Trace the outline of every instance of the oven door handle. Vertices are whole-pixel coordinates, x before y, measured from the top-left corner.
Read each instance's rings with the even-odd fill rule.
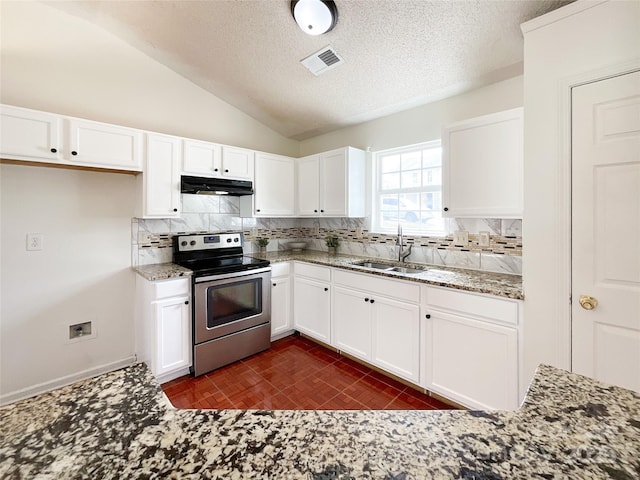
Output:
[[[203,277],[195,277],[194,283],[200,283],[231,278],[240,277],[258,274],[266,273],[271,271],[271,266],[262,268],[255,269],[245,270],[238,272],[212,275]]]

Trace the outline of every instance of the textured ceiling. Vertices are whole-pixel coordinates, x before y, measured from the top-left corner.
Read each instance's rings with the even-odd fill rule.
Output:
[[[466,0],[462,1],[402,0],[335,0],[340,16],[335,30],[317,37],[308,36],[298,28],[291,15],[289,0],[133,1],[93,1],[47,2],[67,12],[84,18],[104,28],[193,82],[285,136],[300,140],[450,96],[522,73],[523,42],[519,27],[521,23],[570,2],[562,0]],[[298,61],[330,44],[346,62],[316,78]]]

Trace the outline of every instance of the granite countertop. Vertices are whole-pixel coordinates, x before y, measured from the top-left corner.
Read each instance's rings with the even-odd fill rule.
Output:
[[[297,260],[332,267],[336,267],[364,273],[468,291],[488,294],[515,299],[524,299],[521,276],[513,275],[431,265],[407,263],[400,264],[391,260],[384,260],[351,255],[330,255],[326,252],[312,251],[295,252],[291,251],[278,251],[265,254],[253,253],[248,256],[266,259],[273,263]],[[190,270],[172,263],[138,266],[133,269],[148,280],[153,281],[179,277],[193,274]],[[399,265],[424,269],[423,273],[415,274],[406,274],[362,267],[353,264],[364,261],[387,263],[391,266]]]
[[[523,406],[517,411],[295,411],[174,410],[144,364],[138,364],[0,408],[0,478],[85,479],[378,479],[523,479],[542,478],[637,479],[640,475],[640,394],[546,366],[539,366]]]
[[[161,264],[153,264],[134,267],[134,271],[150,281],[154,281],[180,277],[189,276],[194,272],[188,269],[173,263],[163,263]]]
[[[308,250],[299,252],[287,251],[269,252],[265,254],[249,254],[255,257],[267,259],[273,263],[295,260],[351,270],[357,272],[366,273],[393,278],[468,291],[523,300],[522,276],[424,264],[402,263],[383,259],[340,254],[336,255],[330,255],[326,252]],[[353,263],[367,261],[379,263],[387,263],[391,266],[399,265],[424,269],[423,273],[415,274],[406,274],[362,267]]]

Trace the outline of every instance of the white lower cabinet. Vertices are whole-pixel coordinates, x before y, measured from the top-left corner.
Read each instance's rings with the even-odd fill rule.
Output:
[[[191,325],[190,282],[189,278],[185,278],[156,281],[148,281],[138,275],[136,289],[137,302],[135,346],[138,360],[143,361],[148,365],[153,375],[162,383],[187,373],[191,364]]]
[[[420,345],[419,286],[411,283],[343,271],[336,268],[334,275],[332,321],[332,345],[340,350],[367,361],[389,372],[416,383],[419,383],[420,363]]]
[[[331,268],[294,262],[294,326],[296,330],[329,345],[330,341],[330,317],[331,295],[330,288]]]
[[[422,383],[428,389],[467,407],[481,409],[515,409],[519,406],[518,383],[519,360],[518,349],[519,324],[518,320],[519,302],[426,286],[424,293],[423,317],[426,321],[426,330],[422,340],[424,374]]]
[[[293,330],[291,308],[292,303],[290,270],[291,264],[287,262],[272,264],[271,291],[271,338],[274,339]]]

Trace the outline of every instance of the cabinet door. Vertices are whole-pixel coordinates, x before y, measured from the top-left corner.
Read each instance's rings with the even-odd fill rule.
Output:
[[[517,368],[517,329],[479,321],[430,309],[427,313],[426,356],[426,388],[471,408],[488,409],[514,409],[518,407]]]
[[[179,172],[181,143],[179,138],[155,134],[146,134],[146,145],[145,166],[143,174],[144,187],[143,192],[143,218],[153,217],[166,218],[180,216],[180,183]]]
[[[182,173],[187,175],[204,176],[212,177],[221,175],[221,145],[194,140],[186,139],[183,142],[183,156]]]
[[[373,363],[387,371],[418,384],[420,377],[420,313],[418,305],[408,303],[382,297],[374,296],[375,302],[372,307],[373,352],[372,356]]]
[[[142,131],[123,127],[76,119],[68,119],[69,133],[69,143],[70,155],[69,160],[75,164],[100,167],[138,171],[142,170]]]
[[[304,278],[295,277],[294,284],[294,325],[295,329],[310,336],[328,344],[330,340],[330,297],[329,284],[315,281]]]
[[[226,146],[222,146],[222,175],[230,177],[248,180],[254,180],[254,151],[250,150]]]
[[[291,284],[290,277],[272,277],[271,300],[271,335],[272,337],[288,331],[292,329],[291,314]]]
[[[294,197],[294,159],[282,156],[261,153],[257,153],[255,164],[255,181],[254,210],[256,216],[293,216],[295,212]]]
[[[480,217],[521,218],[523,207],[523,132],[522,109],[518,108],[461,122],[443,129],[443,207],[447,216],[460,217]]]
[[[320,184],[319,157],[317,154],[297,159],[297,171],[296,175],[297,183],[297,211],[299,216],[318,216],[320,212],[319,186]]]
[[[347,160],[346,153],[346,149],[339,150],[320,154],[320,202],[321,214],[324,216],[347,216],[347,170],[346,166]]]
[[[334,286],[332,304],[332,345],[341,350],[366,360],[371,360],[371,335],[372,329],[370,296],[359,291]]]
[[[155,377],[177,369],[187,367],[191,364],[190,312],[188,303],[189,297],[176,297],[165,300],[154,302],[154,314],[156,325]]]
[[[54,162],[59,160],[62,150],[60,134],[61,130],[61,117],[43,112],[6,106],[1,106],[0,111],[0,153],[3,158],[12,159]]]

